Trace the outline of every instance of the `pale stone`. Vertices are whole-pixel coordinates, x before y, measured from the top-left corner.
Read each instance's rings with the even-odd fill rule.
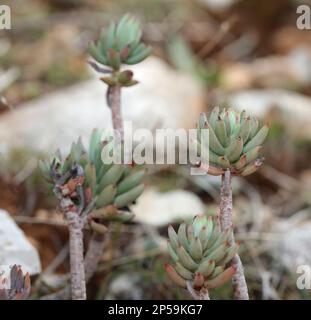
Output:
[[[221,12],[225,11],[231,7],[236,1],[237,0],[196,0],[200,3],[206,7],[210,10],[214,12]]]
[[[306,265],[311,266],[311,258],[310,254],[311,250],[311,221],[307,220],[303,222],[297,223],[292,222],[294,215],[293,218],[282,221],[275,224],[274,229],[277,235],[277,240],[273,243],[272,247],[272,251],[273,255],[280,265],[284,267],[293,273],[297,273],[297,267],[301,265]]]
[[[98,74],[96,78],[42,97],[18,107],[13,111],[0,116],[0,152],[4,152],[11,148],[21,147],[51,153],[57,148],[68,150],[71,143],[81,136],[86,144],[93,128],[106,129],[111,129],[111,114],[106,102],[107,86],[98,79]],[[200,112],[204,109],[204,92],[202,88],[192,77],[176,71],[170,67],[159,58],[151,57],[144,62],[129,68],[134,71],[134,76],[140,83],[135,86],[122,90],[122,108],[125,121],[132,121],[133,129],[140,128],[146,128],[153,131],[159,128],[194,128]]]
[[[260,118],[264,118],[272,108],[276,108],[279,112],[278,115],[279,119],[285,123],[287,132],[298,138],[311,139],[311,99],[308,97],[301,94],[279,89],[270,90],[246,90],[231,94],[224,98],[228,105],[239,110],[245,110],[251,114]]]
[[[33,246],[27,239],[22,231],[15,223],[6,211],[0,209],[0,266],[10,266],[16,264],[21,266],[24,271],[28,272],[32,275],[37,274],[41,272],[41,266],[39,256],[37,250]]]
[[[205,208],[203,203],[198,196],[191,192],[183,190],[176,190],[163,193],[153,189],[147,189],[138,199],[136,204],[131,207],[131,209],[135,215],[135,220],[139,222],[156,226],[163,226],[173,222],[183,220],[205,212]]]
[[[309,86],[311,83],[311,46],[300,46],[283,56],[279,55],[263,57],[249,62],[245,62],[231,63],[224,65],[222,72],[222,89],[234,91],[251,88],[257,86],[268,88],[279,88],[298,87]]]

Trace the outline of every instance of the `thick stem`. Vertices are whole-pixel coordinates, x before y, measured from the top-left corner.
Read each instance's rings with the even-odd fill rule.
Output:
[[[194,300],[210,300],[209,293],[207,289],[205,288],[203,288],[199,291],[195,290],[193,287],[191,282],[189,281],[187,281],[187,289],[190,294]]]
[[[229,168],[222,176],[221,192],[220,209],[220,220],[221,230],[224,231],[231,227],[233,222],[232,213],[232,198],[231,175]],[[240,258],[237,253],[232,260],[231,265],[235,267],[236,271],[234,275],[232,280],[234,293],[235,298],[239,300],[249,300],[248,290],[246,282],[244,273],[244,269]],[[232,230],[229,239],[230,246],[235,243],[233,231]]]
[[[70,250],[70,262],[71,284],[71,294],[73,300],[86,300],[86,290],[85,275],[83,253],[83,221],[76,212],[69,211],[64,214],[68,222],[70,238],[69,242]]]
[[[120,134],[121,141],[123,141],[124,137],[124,130],[122,113],[121,108],[121,86],[117,84],[117,85],[110,86],[108,90],[108,103],[111,110],[112,118],[113,128],[119,132]]]

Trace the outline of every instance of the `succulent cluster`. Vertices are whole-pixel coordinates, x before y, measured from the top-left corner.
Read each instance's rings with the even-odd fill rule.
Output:
[[[13,265],[10,271],[10,275],[9,279],[0,277],[0,300],[23,300],[27,299],[30,293],[30,288],[31,286],[30,281],[30,277],[28,273],[24,274],[22,270],[19,266],[15,265]],[[9,281],[10,283],[10,288],[8,289],[1,289],[2,287],[4,288]]]
[[[131,65],[136,64],[144,60],[150,53],[151,49],[141,42],[142,33],[139,22],[134,18],[127,14],[122,17],[118,23],[111,23],[107,31],[103,30],[101,33],[97,44],[91,43],[89,50],[90,54],[98,63],[109,67],[114,71],[110,77],[104,77],[101,79],[109,85],[112,85],[118,83],[124,86],[130,86],[138,83],[132,79],[133,75],[130,70],[120,71],[121,64],[126,64]]]
[[[237,175],[246,176],[253,173],[260,167],[263,162],[263,158],[259,157],[263,142],[267,136],[269,130],[267,124],[260,128],[257,119],[246,114],[245,111],[240,112],[230,109],[220,111],[216,106],[212,111],[208,120],[206,114],[201,114],[198,125],[198,143],[199,155],[203,153],[201,148],[206,148],[209,155],[209,173],[215,175],[222,175],[228,168],[233,175]],[[208,144],[201,141],[201,129],[209,129],[209,139]]]
[[[174,261],[174,266],[166,264],[165,268],[170,278],[179,286],[186,288],[188,280],[194,289],[198,291],[205,288],[210,289],[218,287],[222,285],[230,279],[235,272],[235,267],[227,267],[234,256],[237,252],[239,244],[230,245],[228,241],[231,230],[227,230],[224,232],[220,232],[216,219],[218,218],[213,216],[200,215],[195,217],[191,223],[182,223],[179,227],[177,234],[171,225],[168,230],[169,237],[168,244],[168,250],[170,255]]]
[[[69,154],[63,161],[60,154],[54,155],[50,161],[42,161],[40,165],[46,179],[54,185],[54,192],[60,202],[65,202],[68,200],[69,205],[74,205],[80,214],[85,215],[93,211],[96,218],[105,217],[111,217],[114,212],[114,218],[119,217],[122,221],[131,216],[117,210],[126,207],[137,199],[144,189],[142,182],[145,173],[145,169],[137,169],[127,165],[111,163],[107,164],[102,160],[106,156],[105,152],[109,152],[110,148],[104,148],[110,142],[106,140],[101,140],[102,136],[101,132],[95,129],[92,134],[90,140],[89,153],[85,150],[80,138],[77,143],[73,143]],[[106,209],[101,211],[104,207]]]

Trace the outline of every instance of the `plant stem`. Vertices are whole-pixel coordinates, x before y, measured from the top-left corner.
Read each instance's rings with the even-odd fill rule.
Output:
[[[96,271],[104,250],[105,245],[106,247],[105,235],[99,234],[94,232],[90,241],[89,245],[84,261],[85,274],[85,278],[86,284],[90,280]],[[69,299],[71,291],[71,286],[69,285],[54,293],[49,294],[44,296],[39,299],[43,300],[64,300]]]
[[[108,104],[111,110],[112,118],[113,128],[119,132],[120,134],[121,141],[123,141],[124,137],[124,130],[122,113],[121,108],[121,87],[119,84],[115,84],[117,85],[109,86],[108,91]]]
[[[196,291],[193,287],[190,281],[187,281],[187,289],[190,294],[194,300],[210,300],[209,293],[207,289],[206,288],[202,288],[200,291]]]
[[[105,236],[94,232],[90,241],[89,247],[86,255],[85,260],[86,280],[88,281],[92,277],[96,270],[98,266],[103,250],[105,246]],[[107,98],[108,104],[111,110],[112,120],[114,130],[118,131],[120,135],[121,143],[124,139],[124,130],[122,113],[121,108],[121,86],[118,84],[108,87]]]
[[[85,269],[85,280],[88,282],[95,272],[98,266],[105,244],[104,240],[106,235],[100,235],[94,232],[90,241],[88,249],[86,254],[84,263]],[[107,98],[108,104],[111,110],[112,118],[113,128],[119,132],[120,134],[121,141],[123,141],[124,135],[123,121],[122,117],[121,108],[121,85],[115,85],[113,86],[109,86],[107,94]],[[70,292],[70,287],[68,286],[63,289],[55,293],[50,294],[41,298],[46,299],[52,300],[57,299],[65,299],[69,296]],[[71,286],[71,292],[73,289]]]
[[[87,282],[92,277],[96,270],[100,261],[105,245],[105,236],[94,232],[90,241],[88,249],[86,254],[85,261],[85,269],[86,273],[85,276]],[[121,86],[117,84],[118,85],[109,86],[107,94],[107,98],[108,104],[111,110],[112,118],[113,128],[119,132],[122,143],[124,136],[124,131],[122,114],[121,109]]]
[[[232,195],[231,178],[231,174],[229,169],[222,175],[221,193],[220,208],[220,220],[221,230],[224,231],[231,227],[233,223],[232,212]],[[231,265],[236,267],[236,271],[232,280],[234,293],[234,297],[239,300],[249,300],[248,290],[245,278],[243,266],[240,258],[238,254],[236,254],[231,261]],[[234,235],[232,229],[229,239],[230,246],[235,243]]]
[[[83,254],[83,220],[79,216],[77,212],[73,211],[68,211],[64,213],[68,223],[70,239],[69,241],[70,251],[71,291],[72,299],[75,300],[86,300],[86,291],[85,274]]]
[[[85,276],[87,283],[93,275],[95,273],[101,258],[105,245],[105,235],[103,235],[93,232],[85,258],[84,264],[85,266]],[[107,98],[108,104],[111,110],[113,128],[119,132],[120,136],[122,142],[124,138],[124,131],[122,114],[121,109],[121,86],[118,84],[108,87]]]

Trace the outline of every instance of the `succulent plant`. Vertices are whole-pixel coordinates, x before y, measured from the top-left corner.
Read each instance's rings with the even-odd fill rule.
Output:
[[[231,229],[221,232],[214,216],[198,215],[189,223],[182,223],[179,227],[177,234],[171,225],[168,229],[169,238],[168,243],[168,250],[171,257],[174,261],[174,266],[168,264],[164,265],[170,278],[178,285],[187,289],[187,282],[189,282],[195,290],[199,291],[203,289],[211,289],[221,286],[231,278],[235,272],[234,266],[227,267],[238,250],[238,244],[229,245],[228,239],[230,235]]]
[[[256,171],[261,165],[264,159],[259,156],[264,141],[267,136],[269,128],[266,124],[260,128],[258,121],[255,117],[248,116],[245,111],[240,112],[230,109],[221,111],[216,106],[212,111],[209,118],[203,113],[200,116],[198,124],[198,138],[197,142],[199,151],[199,156],[202,152],[202,148],[206,148],[209,155],[209,173],[215,175],[222,175],[228,168],[233,175],[246,176]],[[209,143],[201,142],[201,129],[209,129]]]
[[[118,23],[111,23],[107,31],[103,30],[101,33],[97,44],[93,43],[90,44],[89,51],[90,55],[100,64],[110,67],[114,71],[110,77],[104,77],[101,79],[109,85],[113,85],[118,83],[124,86],[130,86],[138,83],[132,79],[133,74],[130,70],[120,71],[121,64],[126,64],[131,65],[136,64],[144,60],[150,53],[151,49],[141,42],[142,33],[139,22],[134,18],[127,14],[122,17]],[[95,67],[98,71],[101,69]]]
[[[94,130],[91,137],[89,151],[86,151],[80,138],[77,143],[73,143],[69,154],[64,160],[59,152],[48,161],[42,161],[40,165],[46,179],[52,183],[54,193],[58,200],[60,208],[67,220],[70,237],[69,243],[71,284],[70,290],[65,290],[65,295],[71,292],[72,300],[86,300],[86,283],[94,273],[97,268],[105,244],[104,240],[107,229],[106,222],[115,221],[125,222],[134,216],[126,210],[121,211],[137,199],[143,191],[142,179],[146,171],[138,169],[119,163],[110,162],[110,154],[124,147],[124,128],[121,107],[121,88],[134,85],[138,82],[133,79],[133,72],[129,70],[120,70],[121,64],[135,64],[146,58],[151,50],[140,42],[141,34],[139,23],[127,14],[116,24],[112,23],[107,32],[102,32],[97,44],[92,43],[90,47],[90,54],[96,60],[88,63],[98,72],[107,75],[100,79],[108,85],[106,97],[108,106],[111,110],[113,128],[118,134],[119,141],[108,139],[102,141],[100,131]],[[88,226],[94,231],[91,238],[86,255],[84,256],[83,228]],[[116,146],[113,150],[105,147]]]
[[[14,265],[13,265],[10,271],[10,279],[0,277],[0,300],[23,300],[27,299],[30,293],[30,286],[31,288],[29,272],[24,274],[20,266]],[[1,289],[1,287],[6,285],[9,281],[10,283],[10,288],[8,289]]]
[[[93,211],[94,217],[98,218],[102,217],[107,219],[123,221],[129,219],[133,215],[117,210],[126,207],[137,199],[144,189],[142,182],[145,173],[145,169],[137,169],[127,165],[119,164],[105,164],[102,159],[106,156],[103,151],[104,146],[109,143],[107,140],[101,141],[101,132],[95,129],[92,134],[90,141],[89,153],[85,150],[80,138],[77,143],[73,143],[69,155],[63,160],[59,153],[53,156],[50,161],[42,161],[40,165],[46,179],[50,182],[54,184],[54,191],[59,199],[67,198],[69,197],[76,206],[81,214],[86,215]],[[95,221],[92,222],[94,228],[98,227]]]

